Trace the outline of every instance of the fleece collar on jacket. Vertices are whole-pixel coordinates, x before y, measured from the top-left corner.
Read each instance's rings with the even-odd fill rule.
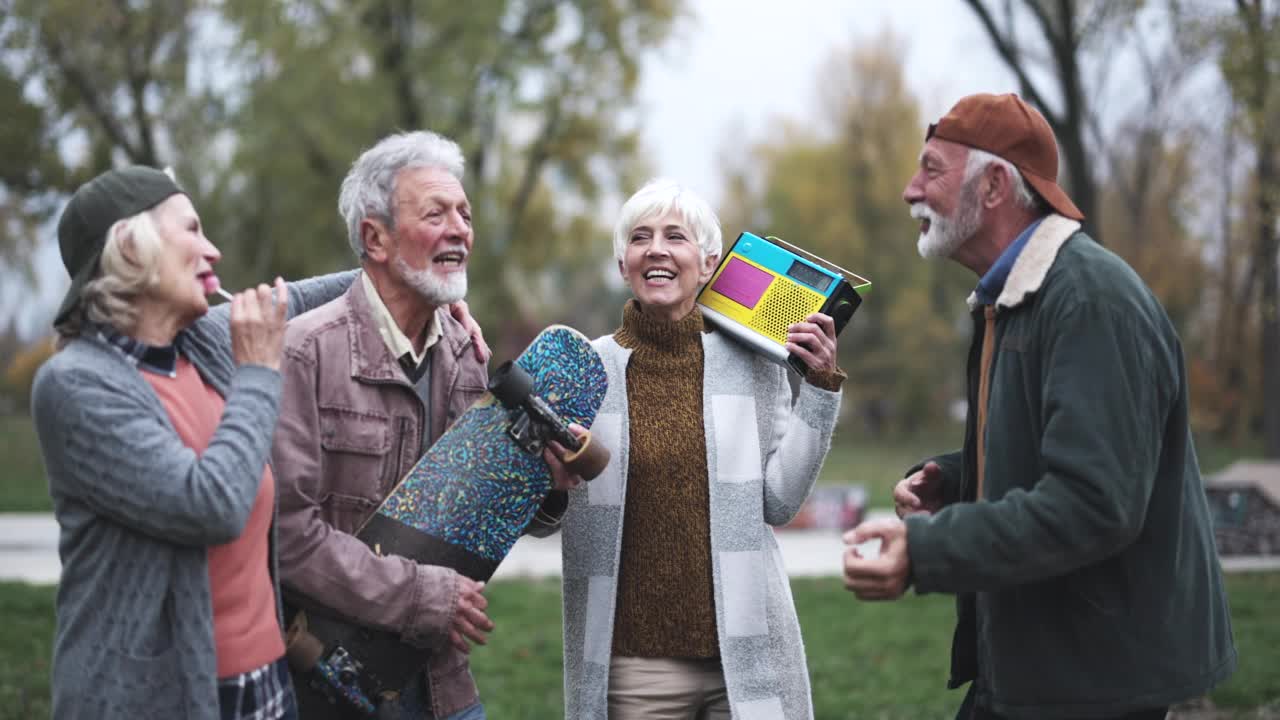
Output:
[[[1061,247],[1080,227],[1080,223],[1057,214],[1047,215],[1032,235],[1011,269],[1002,292],[995,303],[998,308],[1010,309],[1018,306],[1028,297],[1039,290]],[[971,293],[967,300],[968,306],[971,311],[977,308],[979,304],[976,293]]]

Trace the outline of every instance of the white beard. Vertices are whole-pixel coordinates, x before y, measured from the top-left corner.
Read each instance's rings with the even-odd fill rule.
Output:
[[[467,278],[465,272],[450,272],[442,278],[432,273],[430,269],[418,270],[413,269],[400,257],[396,257],[391,264],[403,281],[417,292],[427,303],[438,307],[452,304],[464,298],[467,291]]]
[[[930,223],[928,231],[920,234],[917,245],[921,258],[948,258],[977,231],[981,222],[981,206],[976,197],[976,182],[965,184],[961,191],[959,204],[952,218],[944,218],[923,201],[912,204],[909,212],[914,219],[927,219]]]

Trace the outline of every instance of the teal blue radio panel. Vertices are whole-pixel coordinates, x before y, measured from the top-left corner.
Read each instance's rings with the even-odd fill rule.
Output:
[[[795,254],[765,239],[748,232],[743,232],[729,252],[739,255],[760,266],[804,285],[829,298],[837,288],[842,276],[807,261]]]

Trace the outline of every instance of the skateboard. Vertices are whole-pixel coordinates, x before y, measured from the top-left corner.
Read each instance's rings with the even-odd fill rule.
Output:
[[[578,439],[569,430],[569,422],[589,428],[604,398],[608,383],[602,362],[584,335],[566,326],[552,326],[541,332],[515,361],[506,363],[491,376],[488,391],[459,417],[397,485],[355,535],[377,553],[401,555],[423,564],[448,566],[473,579],[488,580],[525,529],[551,489],[551,471],[541,455],[547,441],[555,439],[570,452],[565,465],[585,479],[594,478],[607,464],[610,452],[588,434]],[[428,652],[401,642],[397,633],[361,627],[323,609],[323,599],[288,598],[299,610],[293,613],[286,644],[301,716],[308,720],[374,717],[381,703],[393,699],[426,664]]]

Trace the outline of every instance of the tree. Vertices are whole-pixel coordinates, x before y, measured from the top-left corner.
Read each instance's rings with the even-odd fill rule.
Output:
[[[1098,209],[1097,178],[1088,140],[1091,126],[1095,121],[1092,113],[1089,80],[1086,76],[1085,54],[1089,51],[1110,55],[1115,52],[1117,33],[1127,27],[1141,3],[1109,0],[1005,0],[1002,14],[997,15],[995,0],[964,0],[979,20],[998,55],[1017,79],[1022,95],[1042,112],[1058,138],[1067,175],[1067,190],[1086,218],[1085,226],[1100,243],[1104,240],[1095,217]],[[1034,43],[1029,50],[1022,41],[1027,35],[1037,36],[1043,48]],[[1039,81],[1036,70],[1047,69],[1049,81]],[[1110,64],[1104,58],[1099,66],[1105,67]]]
[[[960,357],[968,323],[963,300],[973,282],[960,268],[918,258],[914,229],[900,192],[914,170],[925,133],[918,104],[905,84],[900,40],[888,34],[867,46],[835,54],[821,72],[823,95],[803,126],[782,120],[774,139],[756,144],[739,165],[727,167],[729,195],[722,212],[725,228],[746,228],[759,235],[775,234],[871,279],[874,287],[840,339],[841,364],[850,374],[850,404],[873,432],[910,431],[945,417],[951,400],[961,395],[963,367],[952,362],[939,383],[939,357]]]
[[[339,181],[359,152],[386,134],[400,129],[431,128],[460,142],[468,161],[467,190],[475,210],[477,240],[472,259],[473,306],[495,334],[510,335],[517,348],[550,319],[591,325],[589,302],[571,306],[566,287],[597,287],[608,234],[595,227],[596,204],[606,190],[630,189],[638,148],[638,128],[628,115],[637,87],[639,62],[646,48],[663,40],[679,12],[676,2],[556,0],[469,3],[370,0],[349,4],[304,0],[286,5],[232,0],[226,14],[244,48],[239,73],[256,78],[235,114],[238,133],[233,167],[216,191],[219,226],[232,229],[230,240],[249,277],[268,267],[296,275],[347,265],[353,260],[335,208]]]
[[[1280,122],[1280,89],[1275,78],[1280,71],[1280,6],[1265,0],[1235,0],[1234,22],[1223,20],[1221,65],[1224,77],[1244,111],[1244,126],[1255,147],[1254,195],[1256,226],[1249,273],[1245,281],[1247,297],[1256,286],[1260,329],[1260,350],[1264,447],[1268,457],[1280,459],[1280,239],[1277,218],[1280,208],[1280,144],[1274,135]]]
[[[1136,111],[1114,117],[1107,128],[1098,113],[1090,113],[1088,128],[1096,154],[1100,156],[1098,184],[1099,197],[1095,227],[1108,238],[1110,248],[1125,258],[1158,296],[1184,339],[1190,336],[1202,312],[1201,301],[1206,286],[1205,239],[1196,224],[1204,209],[1195,178],[1205,154],[1197,140],[1208,132],[1212,119],[1186,109],[1192,98],[1203,99],[1203,89],[1186,89],[1186,79],[1205,59],[1204,48],[1177,31],[1182,16],[1176,6],[1166,12],[1147,15],[1143,27],[1127,36],[1132,62],[1129,83],[1131,95],[1142,95]]]
[[[0,129],[0,153],[7,159],[0,173],[0,257],[19,270],[27,269],[21,261],[35,241],[37,228],[55,212],[66,192],[114,162],[162,164],[167,121],[183,110],[188,50],[190,3],[180,1],[81,3],[70,0],[0,0],[0,102],[6,109],[6,121]]]
[[[50,196],[45,218],[76,184],[111,166],[132,162],[174,166],[224,256],[218,272],[231,288],[279,274],[291,277],[350,266],[354,262],[335,208],[340,179],[360,151],[395,130],[429,128],[457,139],[468,158],[467,187],[475,209],[478,240],[472,262],[473,305],[484,321],[506,320],[526,334],[567,308],[553,286],[570,274],[585,287],[597,283],[606,242],[584,243],[583,235],[595,235],[596,202],[608,191],[635,184],[639,130],[631,114],[642,55],[661,43],[680,14],[680,0],[492,0],[461,4],[439,0],[272,1],[139,0],[84,5],[70,0],[0,0],[11,11],[0,27],[8,87],[0,81],[0,97],[19,96],[34,132],[13,132],[16,139],[39,137],[37,157],[24,167],[52,167],[14,192],[21,202]],[[0,142],[22,149],[15,139],[0,133]],[[8,195],[0,190],[0,214]]]
[[[1271,79],[1277,72],[1276,7],[1266,0],[1237,0],[1212,6],[1206,3],[1070,0],[964,0],[982,24],[997,53],[1017,78],[1022,92],[1045,113],[1062,146],[1072,196],[1088,217],[1086,227],[1131,261],[1164,302],[1196,355],[1190,358],[1215,395],[1199,395],[1198,403],[1216,407],[1213,428],[1224,436],[1237,437],[1254,416],[1261,416],[1269,454],[1280,455],[1280,322],[1276,318],[1276,189],[1276,146],[1277,94]],[[1244,110],[1247,141],[1256,151],[1256,236],[1242,259],[1233,249],[1237,210],[1231,194],[1233,166],[1191,138],[1210,136],[1232,102]],[[1191,190],[1189,168],[1211,166],[1222,169],[1222,199],[1217,231],[1193,226],[1192,210],[1203,205]],[[1180,92],[1210,49],[1215,53],[1234,99],[1220,104],[1207,100],[1202,86],[1195,97],[1180,98]],[[1126,113],[1111,103],[1105,116],[1098,110],[1110,79],[1124,76],[1127,96],[1142,102]],[[1257,346],[1261,361],[1259,372],[1246,371],[1242,358]],[[1195,268],[1206,268],[1204,258],[1212,258],[1214,274],[1203,285]],[[1196,308],[1197,286],[1210,301]],[[1019,44],[1028,34],[1036,37],[1030,44]],[[1262,384],[1261,393],[1248,390],[1255,383]]]

